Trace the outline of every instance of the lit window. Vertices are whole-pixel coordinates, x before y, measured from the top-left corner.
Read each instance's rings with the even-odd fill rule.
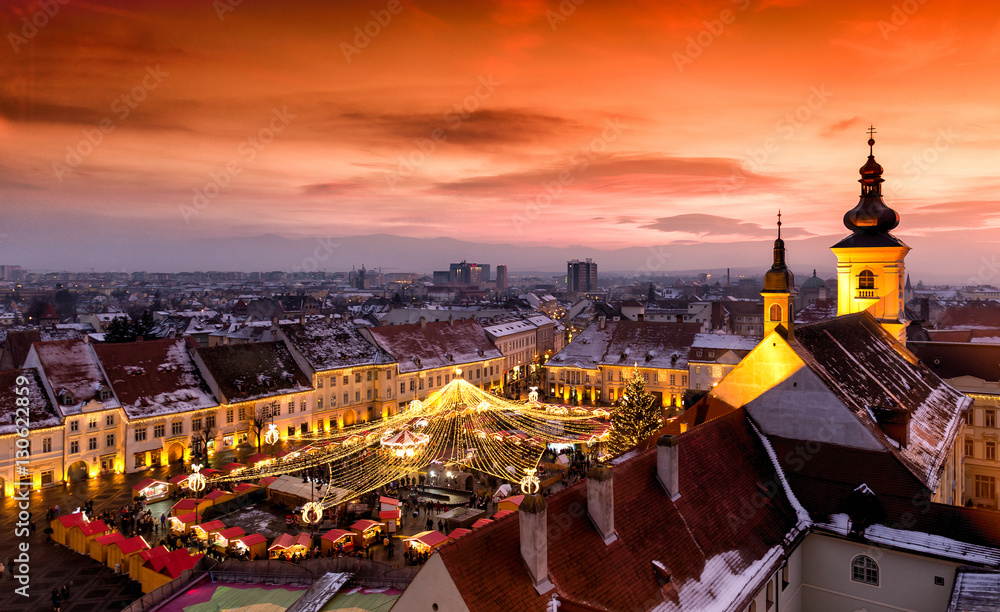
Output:
[[[770,321],[774,322],[778,322],[782,320],[781,317],[782,315],[781,306],[777,304],[773,304],[770,309]]]
[[[871,585],[878,586],[879,582],[879,571],[878,566],[874,560],[867,556],[859,555],[852,562],[852,579],[853,581]]]
[[[873,272],[869,270],[863,270],[858,276],[858,289],[863,289],[873,290],[875,287],[875,277]]]
[[[984,427],[995,428],[996,426],[996,411],[992,409],[984,410]]]
[[[995,481],[995,477],[991,476],[977,475],[975,477],[975,497],[984,499],[995,500],[996,496]]]
[[[964,441],[964,456],[970,458],[974,456],[974,446],[972,438],[966,438]]]

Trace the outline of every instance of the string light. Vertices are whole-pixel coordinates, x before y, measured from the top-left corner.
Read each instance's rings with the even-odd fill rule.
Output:
[[[280,439],[280,434],[277,427],[274,423],[270,423],[268,428],[264,436],[264,440],[267,444],[272,445],[277,443]]]
[[[187,487],[191,490],[197,493],[203,491],[206,486],[206,477],[200,471],[203,466],[199,464],[192,464],[192,470],[193,472],[186,481]]]

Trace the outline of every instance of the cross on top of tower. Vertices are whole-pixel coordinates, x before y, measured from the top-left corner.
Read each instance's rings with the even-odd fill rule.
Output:
[[[870,155],[873,155],[873,146],[875,142],[873,137],[875,133],[877,133],[876,129],[871,124],[867,131],[869,138],[868,143],[870,147]]]
[[[777,214],[777,227],[778,237],[780,240],[781,220],[781,213],[780,208]]]

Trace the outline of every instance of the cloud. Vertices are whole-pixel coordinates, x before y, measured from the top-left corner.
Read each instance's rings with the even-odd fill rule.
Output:
[[[640,227],[640,229],[652,229],[668,233],[690,234],[702,238],[714,237],[715,238],[724,237],[748,239],[765,238],[775,236],[775,228],[763,227],[759,224],[747,222],[732,218],[706,214],[694,213],[659,218],[652,222]],[[782,236],[787,238],[808,237],[815,235],[805,229],[785,226],[782,230]],[[682,239],[678,242],[690,242]]]
[[[840,133],[861,123],[859,117],[855,116],[850,118],[835,122],[829,125],[821,130],[821,136],[829,138],[837,135]]]

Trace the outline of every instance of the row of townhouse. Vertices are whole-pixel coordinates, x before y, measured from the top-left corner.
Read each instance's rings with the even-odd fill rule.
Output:
[[[92,344],[80,339],[33,343],[22,369],[0,372],[2,382],[17,381],[20,375],[34,404],[27,429],[32,458],[25,473],[17,474],[16,453],[20,429],[17,425],[14,396],[0,404],[0,491],[9,496],[17,482],[26,481],[36,488],[113,472],[136,472],[158,464],[190,460],[192,452],[201,451],[228,457],[241,445],[257,446],[263,430],[273,424],[284,441],[383,418],[405,411],[412,400],[423,400],[459,376],[487,391],[501,392],[507,372],[504,356],[474,319],[359,329],[350,323],[322,318],[273,326],[255,343],[208,346],[183,338],[116,344]],[[5,383],[4,391],[18,386]]]
[[[545,394],[550,400],[574,404],[610,404],[618,400],[629,376],[634,370],[643,376],[647,390],[657,398],[657,405],[664,407],[681,406],[684,395],[689,387],[688,365],[690,349],[702,327],[700,323],[679,323],[627,320],[609,321],[601,317],[545,363],[546,375]]]

